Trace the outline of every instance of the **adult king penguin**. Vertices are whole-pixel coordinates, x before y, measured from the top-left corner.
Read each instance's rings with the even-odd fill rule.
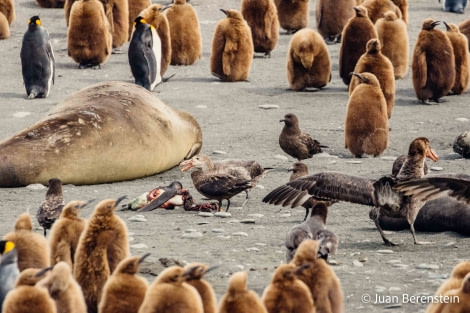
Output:
[[[162,81],[160,72],[161,66],[161,42],[160,38],[152,25],[148,24],[145,19],[139,16],[135,20],[135,30],[129,45],[128,54],[128,58],[132,73],[135,79],[135,83],[145,88],[152,92],[156,85]]]
[[[55,70],[55,60],[51,44],[47,30],[43,27],[39,16],[33,16],[28,21],[28,29],[24,35],[20,54],[22,67],[22,75],[29,100],[37,97],[44,98],[48,96],[51,87],[54,82]]]

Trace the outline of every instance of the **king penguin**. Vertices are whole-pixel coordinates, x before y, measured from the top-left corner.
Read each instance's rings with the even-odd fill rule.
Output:
[[[15,245],[12,241],[2,240],[0,242],[0,282],[2,282],[0,285],[0,309],[8,292],[14,288],[17,279],[19,275],[18,263],[18,254]]]
[[[28,21],[28,29],[24,35],[20,54],[22,67],[22,74],[27,93],[29,100],[37,97],[44,98],[48,96],[51,87],[54,82],[55,70],[55,60],[51,44],[47,30],[43,27],[39,16],[33,16]]]
[[[147,21],[140,16],[135,19],[135,30],[129,45],[128,54],[128,58],[132,73],[135,79],[135,84],[139,85],[152,92],[156,85],[162,81],[160,72],[161,66],[161,41],[154,27],[146,22]]]

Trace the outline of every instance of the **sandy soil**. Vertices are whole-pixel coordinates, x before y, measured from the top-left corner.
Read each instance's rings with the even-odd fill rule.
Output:
[[[221,83],[209,73],[210,44],[216,23],[223,16],[219,8],[239,8],[239,0],[193,0],[194,5],[199,15],[203,37],[203,57],[194,66],[169,68],[167,75],[176,74],[170,81],[157,87],[154,94],[172,107],[190,112],[197,118],[203,130],[204,141],[202,151],[217,160],[225,158],[255,159],[265,166],[288,168],[294,160],[275,157],[283,154],[277,142],[282,125],[278,120],[291,111],[299,116],[302,129],[330,147],[326,153],[305,161],[312,173],[330,170],[371,178],[390,173],[392,164],[390,158],[353,159],[344,146],[344,122],[348,93],[338,74],[338,59],[339,45],[328,45],[333,65],[333,78],[324,90],[316,92],[289,92],[285,71],[285,57],[290,36],[282,34],[277,48],[270,59],[254,58],[249,82]],[[288,180],[288,172],[275,172],[267,175],[253,192],[251,199],[242,210],[243,195],[233,198],[230,218],[202,217],[179,208],[172,211],[158,210],[145,214],[145,222],[128,221],[136,212],[117,212],[127,223],[132,246],[131,253],[137,255],[150,251],[152,255],[142,269],[149,282],[163,269],[158,258],[173,258],[181,262],[197,261],[221,266],[207,276],[219,297],[225,290],[229,275],[242,269],[249,270],[249,286],[260,293],[269,282],[274,268],[284,261],[284,236],[289,228],[302,220],[305,211],[301,208],[289,209],[266,205],[260,201],[268,192]],[[400,243],[398,247],[385,247],[373,223],[368,217],[369,207],[338,202],[329,209],[328,227],[340,237],[339,251],[333,259],[339,264],[333,267],[341,281],[345,296],[346,311],[358,310],[380,312],[390,304],[362,303],[362,294],[370,295],[373,303],[376,296],[399,296],[399,302],[394,304],[394,312],[423,312],[427,304],[403,302],[403,295],[431,295],[459,260],[468,259],[469,240],[451,232],[439,233],[418,233],[419,239],[435,242],[429,246],[415,246],[408,231],[391,233],[389,237]],[[123,54],[114,54],[100,70],[80,70],[66,52],[66,28],[62,9],[41,9],[31,0],[16,0],[16,19],[11,26],[11,38],[1,42],[0,123],[0,139],[4,139],[34,123],[56,104],[83,87],[105,80],[133,81],[127,59],[127,43],[123,48]],[[397,82],[395,108],[391,119],[390,146],[384,153],[384,157],[395,157],[406,152],[411,139],[426,135],[441,158],[437,164],[427,165],[443,167],[443,173],[468,172],[468,161],[460,158],[451,150],[455,137],[469,128],[469,122],[458,118],[469,118],[470,93],[446,98],[449,102],[428,106],[417,104],[410,73]],[[27,100],[22,80],[19,54],[23,35],[27,28],[27,19],[38,13],[50,34],[57,61],[57,77],[48,99]],[[65,200],[115,198],[124,194],[132,198],[159,185],[164,185],[174,180],[180,180],[199,202],[202,198],[193,187],[189,175],[176,168],[164,173],[132,181],[90,186],[64,186]],[[28,209],[34,215],[45,194],[45,189],[14,188],[0,190],[2,202],[0,236],[10,231],[17,216]],[[412,50],[423,19],[427,17],[458,23],[469,16],[443,12],[439,3],[433,0],[411,0],[409,10],[410,20],[409,31]],[[183,233],[191,229],[203,235],[194,239],[182,238]],[[310,28],[315,26],[314,14],[315,2],[310,2]],[[262,110],[259,105],[277,105],[278,109]],[[89,217],[94,207],[87,207],[81,215]],[[245,218],[254,218],[255,224],[238,223]],[[212,155],[215,150],[225,151],[227,155]],[[433,265],[426,269],[417,268],[422,264]],[[361,259],[363,266],[353,265]]]

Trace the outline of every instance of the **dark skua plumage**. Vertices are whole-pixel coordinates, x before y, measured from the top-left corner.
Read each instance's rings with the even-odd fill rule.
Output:
[[[63,196],[62,187],[62,183],[60,179],[56,178],[51,178],[48,183],[48,189],[46,193],[45,199],[40,206],[37,212],[36,217],[39,224],[43,227],[44,231],[44,236],[46,236],[47,229],[51,229],[52,226],[56,220],[60,216],[64,206],[65,202]]]
[[[439,158],[430,146],[428,139],[419,136],[410,145],[408,155],[399,173],[396,177],[385,176],[377,180],[367,179],[334,172],[324,172],[299,178],[275,189],[263,198],[263,202],[279,205],[295,207],[300,205],[311,197],[319,199],[335,199],[374,207],[374,220],[377,228],[380,233],[385,244],[390,245],[396,245],[386,238],[378,222],[379,214],[386,214],[392,216],[406,217],[410,227],[415,243],[419,243],[416,238],[413,224],[417,214],[424,203],[419,197],[408,197],[392,188],[399,182],[424,176],[424,166],[425,158],[428,157],[435,161]]]
[[[309,134],[302,132],[299,126],[299,122],[297,116],[291,113],[289,113],[284,116],[285,117],[279,121],[284,122],[284,126],[280,134],[279,139],[279,144],[282,150],[289,155],[300,160],[311,158],[314,154],[321,153],[323,148],[327,148],[329,147],[320,144],[320,142],[312,138]]]
[[[470,158],[470,131],[467,130],[458,136],[455,140],[453,144],[453,150],[454,152],[459,154],[460,155],[464,158]]]

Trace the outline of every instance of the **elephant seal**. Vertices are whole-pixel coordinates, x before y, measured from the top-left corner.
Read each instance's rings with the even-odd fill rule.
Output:
[[[202,143],[202,133],[199,125],[193,116],[188,113],[175,110],[166,105],[147,90],[132,83],[109,81],[99,83],[85,88],[72,95],[56,106],[49,114],[34,125],[16,134],[0,143],[0,187],[17,187],[35,183],[47,184],[48,180],[53,177],[60,178],[64,184],[72,184],[77,185],[106,183],[140,178],[162,172],[176,166],[183,160],[199,153]]]

